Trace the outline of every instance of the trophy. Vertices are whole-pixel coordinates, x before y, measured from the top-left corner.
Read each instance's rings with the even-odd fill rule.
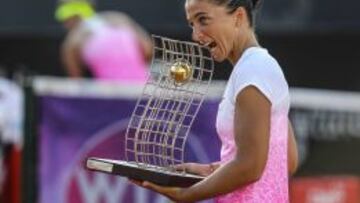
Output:
[[[161,185],[169,186],[186,187],[191,186],[205,177],[187,173],[184,169],[179,169],[178,165],[184,163],[184,151],[185,145],[190,129],[202,103],[206,94],[213,75],[214,63],[207,48],[195,43],[176,40],[158,36],[152,36],[154,43],[154,49],[153,58],[150,71],[150,76],[144,87],[142,95],[138,100],[129,122],[126,133],[125,140],[125,154],[126,160],[114,160],[92,157],[87,159],[86,164],[87,169],[123,176],[132,179],[152,182]]]

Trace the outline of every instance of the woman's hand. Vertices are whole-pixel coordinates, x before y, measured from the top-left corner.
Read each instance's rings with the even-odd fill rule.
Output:
[[[141,187],[154,191],[163,195],[176,202],[192,202],[194,201],[191,197],[189,190],[186,189],[188,188],[172,187],[162,186],[146,181],[140,181],[131,179],[130,182],[131,182]],[[206,177],[207,176],[208,176],[216,170],[220,165],[218,164],[209,164],[189,163],[185,163],[183,164],[175,165],[175,169],[179,171],[185,170],[188,174],[189,173]]]
[[[179,171],[184,170],[188,173],[189,173],[206,177],[207,176],[214,172],[217,167],[215,165],[211,164],[207,164],[191,163],[183,163],[185,164],[180,164],[175,166],[175,169]]]
[[[137,185],[161,194],[176,202],[191,202],[186,192],[186,188],[172,187],[161,186],[147,181],[143,181],[131,180],[129,181]]]

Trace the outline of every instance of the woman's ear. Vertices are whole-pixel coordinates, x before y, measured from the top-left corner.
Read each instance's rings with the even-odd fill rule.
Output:
[[[238,7],[234,12],[234,14],[233,12],[235,19],[236,17],[236,22],[235,22],[237,27],[243,26],[246,21],[247,21],[247,17],[246,10],[244,7]]]

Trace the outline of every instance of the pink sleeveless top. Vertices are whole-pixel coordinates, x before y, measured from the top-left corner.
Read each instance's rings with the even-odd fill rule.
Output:
[[[230,193],[216,198],[216,202],[221,203],[285,203],[289,202],[288,191],[287,142],[288,138],[288,125],[289,95],[288,86],[281,69],[275,59],[271,57],[265,49],[254,47],[246,50],[241,58],[235,66],[227,85],[223,99],[219,106],[216,125],[219,136],[222,142],[221,155],[221,162],[225,163],[233,159],[236,154],[236,147],[234,139],[234,117],[236,96],[247,86],[254,86],[260,90],[272,104],[269,150],[267,161],[262,177],[258,181],[237,189]]]
[[[139,43],[134,32],[127,28],[112,27],[108,25],[99,17],[96,16],[84,22],[84,26],[92,32],[82,49],[82,55],[83,59],[97,79],[111,80],[131,82],[144,82],[147,78],[147,66]]]

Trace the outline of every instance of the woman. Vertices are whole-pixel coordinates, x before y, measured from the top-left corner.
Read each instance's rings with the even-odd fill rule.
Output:
[[[187,0],[185,6],[187,19],[193,30],[193,39],[198,42],[209,47],[212,57],[217,61],[229,60],[234,66],[233,70],[224,93],[223,99],[219,106],[216,125],[219,136],[222,142],[221,155],[221,162],[207,165],[190,163],[184,165],[188,172],[208,176],[204,180],[188,188],[163,187],[147,182],[134,182],[137,184],[163,194],[176,201],[185,202],[192,202],[215,197],[217,202],[225,202],[232,203],[241,202],[264,203],[268,202],[275,203],[289,202],[288,191],[288,176],[296,171],[297,163],[297,151],[292,127],[288,119],[289,103],[289,95],[288,86],[281,69],[277,62],[265,49],[260,47],[253,30],[254,12],[259,4],[258,0]]]
[[[67,71],[70,77],[82,77],[83,73],[82,66],[86,64],[95,78],[105,80],[112,80],[132,82],[144,82],[147,78],[147,62],[152,58],[152,43],[150,38],[137,23],[125,14],[116,12],[109,12],[95,13],[91,4],[84,0],[65,1],[59,5],[56,11],[56,17],[58,21],[62,22],[69,33],[62,47],[62,58]]]

